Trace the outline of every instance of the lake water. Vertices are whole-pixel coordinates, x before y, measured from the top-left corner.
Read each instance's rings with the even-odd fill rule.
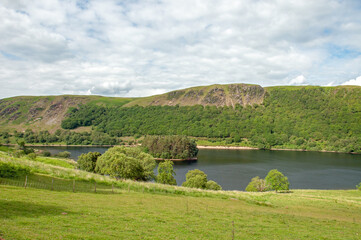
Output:
[[[308,152],[284,151],[242,150],[227,150],[199,149],[198,161],[186,162],[175,162],[175,166],[176,178],[178,185],[185,181],[185,175],[188,171],[196,168],[202,170],[208,175],[208,179],[216,181],[226,190],[244,190],[251,179],[256,176],[264,178],[270,169],[277,169],[283,173],[289,178],[290,184],[290,188],[297,189],[355,189],[355,185],[361,182],[361,155],[330,153]],[[105,152],[108,148],[88,147],[41,147],[45,148],[53,154],[65,150],[71,152],[71,158],[76,160],[79,155],[91,151]]]

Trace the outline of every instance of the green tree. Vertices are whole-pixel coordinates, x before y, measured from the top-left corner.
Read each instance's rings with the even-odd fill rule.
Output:
[[[71,153],[67,151],[62,151],[64,152],[60,152],[56,154],[57,157],[66,158],[70,158],[71,154]]]
[[[175,172],[173,168],[173,162],[169,160],[167,160],[158,164],[158,171],[157,182],[159,183],[173,185],[177,185],[176,180],[173,175],[175,175]]]
[[[150,180],[154,178],[154,174],[153,171],[156,165],[154,158],[150,155],[141,151],[139,148],[131,147],[116,147],[110,148],[102,155],[98,159],[96,165],[95,171],[104,174],[108,174],[111,176],[118,178],[130,179],[144,181]]]
[[[206,187],[207,179],[207,175],[202,171],[198,169],[193,169],[195,170],[190,170],[186,175],[186,181],[181,185],[185,187],[196,188],[205,189]]]
[[[206,185],[206,189],[213,190],[222,190],[222,187],[216,182],[212,180],[208,180],[210,181],[207,181]]]
[[[263,179],[262,179],[258,176],[253,178],[252,179],[251,181],[246,188],[246,191],[251,192],[263,192],[268,190],[269,188],[267,182]]]
[[[282,190],[289,190],[289,183],[288,178],[276,169],[272,169],[274,170],[270,170],[268,174],[265,179],[266,183],[270,186],[271,189],[277,191],[275,192]]]
[[[97,159],[102,155],[98,152],[90,152],[86,154],[85,153],[80,155],[78,158],[78,161],[77,161],[79,169],[84,170],[90,172],[95,172],[95,170]]]

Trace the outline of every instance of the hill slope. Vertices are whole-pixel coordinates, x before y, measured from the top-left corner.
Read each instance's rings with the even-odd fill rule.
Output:
[[[28,131],[22,135],[26,143],[44,143],[61,142],[65,144],[119,144],[118,137],[149,135],[184,135],[201,138],[205,138],[218,144],[222,141],[229,145],[246,146],[268,149],[273,148],[313,150],[320,150],[361,153],[361,87],[351,86],[326,87],[310,86],[284,86],[264,88],[256,85],[231,84],[191,88],[145,98],[136,98],[130,99],[93,96],[22,97],[4,99],[0,101],[0,128],[7,130],[11,129],[24,130],[30,127],[36,131],[43,130],[49,130],[54,133],[56,129],[63,128],[78,132],[83,131],[82,135],[67,131],[58,132],[56,136],[51,136],[46,132],[39,135]],[[0,131],[0,141],[9,142],[7,134]],[[84,133],[84,130],[93,132],[92,134]]]
[[[215,85],[200,87],[195,87],[154,96],[141,98],[123,98],[113,97],[91,96],[61,95],[63,96],[22,96],[3,99],[0,100],[0,126],[14,128],[20,130],[24,130],[27,128],[49,130],[52,132],[60,128],[61,123],[70,107],[76,107],[80,104],[93,104],[105,106],[113,106],[117,107],[126,106],[128,107],[138,105],[142,106],[161,105],[167,105],[172,106],[176,105],[185,106],[201,105],[206,106],[234,106],[237,104],[244,106],[251,104],[260,104],[264,101],[265,89],[258,85],[240,84],[231,84],[227,85]]]

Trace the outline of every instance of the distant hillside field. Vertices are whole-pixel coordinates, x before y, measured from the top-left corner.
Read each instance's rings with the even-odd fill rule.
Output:
[[[37,132],[47,130],[51,133],[42,133],[42,142],[49,142],[46,136],[50,135],[59,129],[63,129],[56,137],[52,136],[53,141],[64,142],[68,144],[92,144],[93,137],[76,136],[65,132],[69,130],[77,132],[90,131],[98,134],[97,139],[107,137],[113,143],[117,142],[116,138],[130,136],[155,135],[185,135],[198,138],[200,143],[212,145],[247,146],[265,149],[279,148],[288,149],[320,150],[361,153],[361,87],[353,86],[324,87],[312,86],[284,86],[263,88],[257,85],[237,84],[228,84],[189,88],[151,97],[141,98],[117,98],[94,96],[17,97],[0,100],[0,128],[7,131],[32,129],[34,133],[27,132],[31,137],[22,136],[26,141],[39,142]]]

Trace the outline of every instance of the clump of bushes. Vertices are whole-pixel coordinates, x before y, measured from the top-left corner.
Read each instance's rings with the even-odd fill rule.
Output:
[[[209,182],[207,179],[207,175],[202,171],[198,169],[193,169],[195,170],[190,170],[186,175],[186,180],[187,181],[183,182],[182,186],[192,188],[196,188],[214,190],[222,190],[221,186],[214,181],[210,180]]]
[[[195,140],[189,138],[184,136],[146,136],[142,142],[142,146],[146,152],[150,153],[153,156],[157,158],[168,159],[187,159],[196,157],[198,153],[198,149]]]
[[[50,157],[51,155],[51,153],[50,152],[45,150],[45,151],[42,152],[42,155],[45,157]]]
[[[55,155],[55,156],[63,158],[70,158],[71,154],[70,152],[66,151],[62,152],[60,152]]]
[[[246,191],[251,192],[263,192],[269,190],[270,187],[269,186],[265,180],[260,178],[259,176],[252,178],[251,182],[250,182],[246,188]]]
[[[35,160],[37,156],[35,153],[30,153],[26,156],[31,160]]]
[[[0,162],[0,177],[5,178],[10,178],[17,177],[29,174],[30,173],[30,169],[27,167],[15,165],[11,163]]]
[[[79,169],[84,170],[90,172],[95,172],[96,163],[98,159],[101,155],[99,152],[90,152],[86,154],[85,153],[80,155],[78,158],[78,161],[77,161]]]
[[[274,170],[270,170],[265,179],[261,179],[259,176],[253,178],[246,188],[246,191],[253,192],[262,192],[271,190],[280,191],[285,191],[289,190],[289,183],[288,178],[276,169],[272,169]]]
[[[154,158],[149,154],[142,152],[140,148],[132,147],[120,147],[116,147],[110,148],[102,155],[97,159],[95,171],[102,174],[107,174],[113,177],[126,179],[130,179],[140,181],[146,181],[154,179],[155,177],[153,172],[156,165]]]
[[[361,181],[356,187],[357,189],[361,191]]]

